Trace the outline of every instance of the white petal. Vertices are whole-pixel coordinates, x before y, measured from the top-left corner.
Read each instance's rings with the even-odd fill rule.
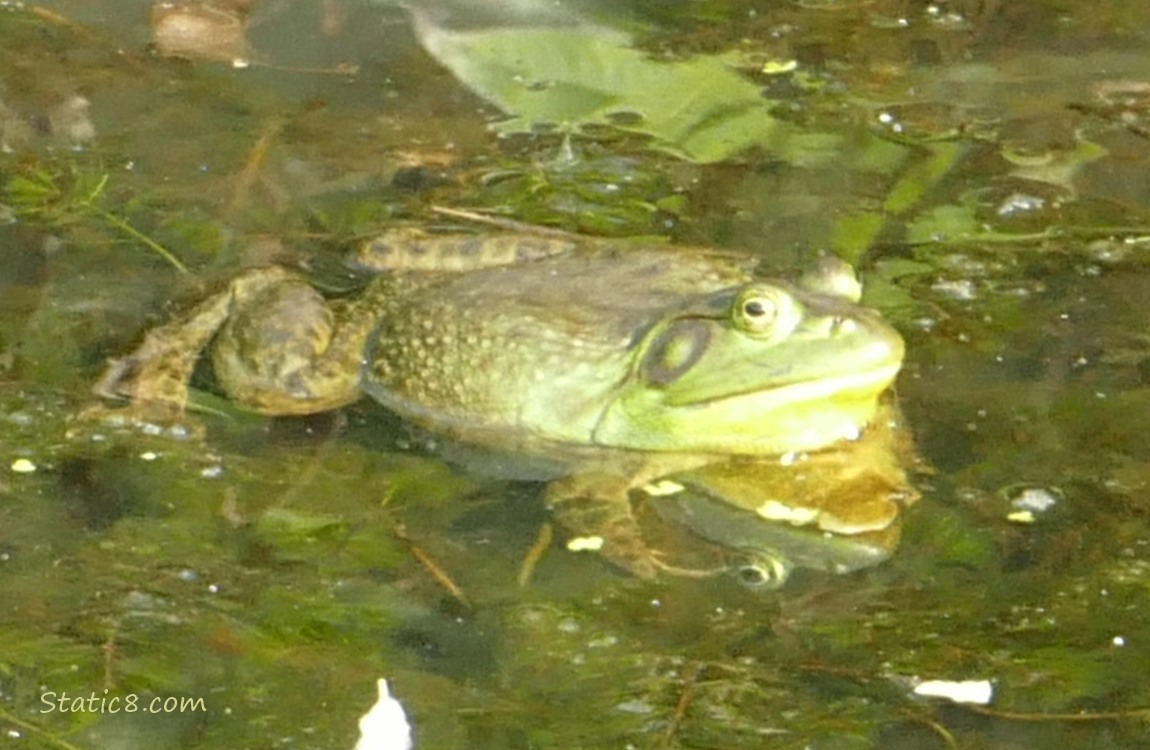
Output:
[[[353,750],[412,750],[411,728],[401,704],[390,696],[386,679],[379,679],[378,683],[379,699],[366,714],[359,719],[360,737]]]
[[[943,680],[929,680],[922,682],[915,686],[913,692],[921,696],[945,698],[957,703],[985,705],[991,702],[993,695],[993,686],[990,680],[947,681]]]

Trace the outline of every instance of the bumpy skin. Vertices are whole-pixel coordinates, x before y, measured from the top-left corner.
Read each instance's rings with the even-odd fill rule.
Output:
[[[98,388],[102,393],[126,396],[136,403],[182,406],[190,373],[201,351],[209,348],[217,381],[230,398],[266,414],[305,414],[336,408],[367,394],[423,428],[504,452],[546,456],[560,465],[548,496],[556,511],[577,535],[603,537],[605,556],[642,577],[665,567],[646,547],[630,512],[627,491],[660,476],[743,457],[775,462],[780,455],[819,450],[859,437],[903,362],[903,339],[875,313],[856,304],[857,284],[825,273],[805,285],[755,279],[746,259],[711,251],[551,240],[529,235],[496,235],[496,266],[488,267],[476,237],[432,237],[406,230],[374,241],[375,265],[397,269],[375,278],[357,298],[328,302],[296,275],[278,268],[247,272],[184,318],[151,332],[137,352],[113,364]],[[404,266],[426,268],[435,256],[453,260],[430,265],[481,266],[466,273],[400,272]]]

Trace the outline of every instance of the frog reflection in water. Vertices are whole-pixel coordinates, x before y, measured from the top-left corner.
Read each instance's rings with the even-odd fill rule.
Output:
[[[888,439],[859,436],[892,432],[882,403],[904,359],[904,341],[878,314],[857,304],[860,288],[850,268],[828,261],[819,273],[795,283],[755,278],[752,258],[705,249],[673,248],[531,234],[435,235],[399,228],[364,246],[379,274],[354,298],[326,300],[297,274],[276,267],[246,272],[183,318],[151,332],[136,352],[112,364],[97,391],[129,399],[138,407],[182,407],[196,359],[208,349],[218,386],[241,405],[269,415],[309,414],[341,407],[366,394],[421,428],[472,445],[546,461],[551,479],[546,496],[557,518],[577,540],[592,541],[606,558],[642,578],[664,571],[689,573],[648,548],[631,502],[657,479],[681,477],[677,497],[650,500],[712,542],[750,554],[765,554],[783,572],[788,562],[842,571],[870,564],[889,556],[898,505],[915,499]],[[706,502],[736,514],[731,520],[707,511]],[[838,551],[823,539],[856,539]],[[878,419],[884,429],[865,429]]]

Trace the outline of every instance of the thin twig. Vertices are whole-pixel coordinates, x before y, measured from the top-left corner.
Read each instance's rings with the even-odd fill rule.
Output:
[[[660,747],[665,748],[670,747],[673,740],[683,722],[692,700],[700,669],[700,662],[691,661],[684,666],[683,675],[683,687],[674,711],[671,717],[667,728],[661,738]]]
[[[549,523],[544,523],[540,527],[536,540],[524,558],[517,579],[519,587],[524,587],[528,585],[539,562],[549,549],[553,538],[553,526]]]
[[[529,224],[515,220],[498,217],[465,210],[439,206],[430,206],[433,212],[442,215],[486,225],[512,232],[516,232],[541,236],[573,240],[587,241],[588,237],[563,230],[550,227]]]
[[[431,575],[433,579],[449,592],[453,597],[466,606],[470,607],[471,605],[463,590],[456,584],[443,568],[436,563],[432,558],[409,537],[403,524],[395,524],[394,531],[396,537],[407,544],[410,552]]]
[[[1023,712],[1006,711],[980,706],[967,706],[975,713],[996,718],[1018,721],[1039,722],[1047,721],[1052,722],[1078,722],[1123,720],[1134,718],[1145,718],[1150,717],[1150,706],[1138,707],[1119,711],[1059,713]]]

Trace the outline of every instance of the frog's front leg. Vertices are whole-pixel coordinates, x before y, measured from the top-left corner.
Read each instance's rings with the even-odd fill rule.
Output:
[[[128,398],[134,407],[182,410],[187,402],[188,382],[200,356],[210,346],[214,373],[225,394],[242,405],[267,414],[304,414],[330,410],[359,398],[359,372],[364,340],[373,323],[369,315],[341,314],[342,310],[363,303],[338,303],[334,308],[300,276],[281,268],[252,270],[233,280],[224,291],[205,300],[188,315],[148,333],[140,347],[131,354],[112,363],[95,388],[99,396]]]
[[[631,483],[622,477],[601,473],[583,473],[557,480],[548,486],[547,501],[557,522],[572,535],[568,545],[568,549],[592,549],[611,562],[638,577],[648,579],[655,577],[661,567],[646,544],[639,526],[633,514],[628,495]]]

